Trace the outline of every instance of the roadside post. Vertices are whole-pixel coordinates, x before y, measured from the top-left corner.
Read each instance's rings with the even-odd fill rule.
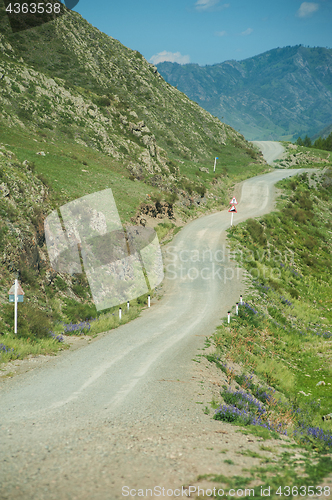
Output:
[[[231,314],[229,310],[228,312],[228,324],[230,324],[230,314]]]
[[[238,308],[239,304],[237,302],[236,304],[236,315],[238,315]]]
[[[244,304],[243,303],[243,299],[241,294],[240,296],[240,305]]]
[[[231,208],[227,211],[230,212],[232,214],[231,217],[231,228],[233,225],[233,217],[234,213],[237,213],[237,209],[236,209],[235,205],[239,204],[234,196],[230,202]]]
[[[148,308],[150,308],[150,294],[148,297]]]
[[[119,318],[121,322],[122,316],[122,309],[120,306],[119,311]]]
[[[18,302],[23,302],[24,296],[24,292],[22,288],[17,279],[15,279],[15,283],[14,284],[9,291],[9,302],[14,302],[14,333],[17,334],[17,306]]]
[[[215,173],[216,165],[216,161],[220,158],[216,157],[215,156],[214,167],[214,171]]]

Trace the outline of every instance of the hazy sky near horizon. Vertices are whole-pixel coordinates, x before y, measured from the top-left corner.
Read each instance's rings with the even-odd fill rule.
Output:
[[[144,0],[98,0],[94,2],[90,0],[80,0],[74,9],[95,27],[116,39],[129,48],[140,51],[148,61],[156,64],[164,60],[174,61],[181,64],[190,62],[202,65],[217,63],[232,59],[241,60],[264,52],[273,48],[294,45],[332,47],[332,0],[315,0],[311,2],[304,2],[300,0]]]

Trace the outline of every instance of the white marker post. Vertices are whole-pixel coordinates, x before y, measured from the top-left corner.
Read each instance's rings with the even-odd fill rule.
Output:
[[[24,300],[24,292],[18,281],[18,279],[15,279],[14,285],[10,288],[9,293],[9,301],[10,303],[14,302],[14,333],[17,334],[17,324],[18,306],[18,302],[23,302]]]
[[[119,318],[121,322],[122,316],[122,310],[123,309],[119,308]]]
[[[240,296],[240,305],[244,304],[243,303],[243,299],[241,294]]]
[[[127,311],[129,311],[130,304],[128,300],[127,303]]]
[[[229,310],[228,312],[228,324],[230,324],[230,314],[231,314]]]
[[[238,315],[238,305],[240,304],[236,303],[236,315]]]
[[[233,224],[233,217],[234,213],[237,213],[236,207],[233,204],[231,208],[230,208],[228,212],[232,213],[231,214],[231,228]]]
[[[220,158],[216,157],[215,156],[214,167],[214,171],[215,173],[216,165],[216,161]]]
[[[150,308],[150,294],[148,297],[148,308]]]
[[[233,225],[233,214],[238,212],[237,211],[236,207],[234,206],[238,204],[238,203],[235,197],[233,197],[230,203],[231,207],[228,212],[230,212],[232,214],[231,217],[231,228]]]
[[[15,279],[15,286],[14,303],[14,333],[17,334],[17,311],[18,293],[18,281],[19,280]]]

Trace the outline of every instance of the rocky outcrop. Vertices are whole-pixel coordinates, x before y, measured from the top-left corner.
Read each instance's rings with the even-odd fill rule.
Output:
[[[153,218],[159,219],[163,219],[167,218],[172,220],[174,217],[173,205],[167,202],[158,201],[153,204],[151,203],[143,203],[140,207],[137,215],[130,220],[135,224],[138,225],[146,226],[147,222],[146,216]]]
[[[330,164],[329,156],[327,159],[319,157],[320,156],[315,155],[309,151],[297,151],[298,148],[297,145],[289,144],[287,148],[288,156],[284,159],[278,162],[278,166],[281,168],[288,168],[298,166],[305,166],[305,165],[309,166],[313,164]]]

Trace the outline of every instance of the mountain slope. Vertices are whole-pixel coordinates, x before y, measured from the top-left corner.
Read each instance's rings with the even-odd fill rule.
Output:
[[[243,133],[248,140],[272,140],[297,138],[301,134],[313,135],[331,123],[332,117],[332,49],[318,48],[308,48],[300,46],[275,49],[242,61],[229,61],[211,66],[200,67],[194,64],[182,65],[166,62],[158,64],[158,70],[165,79],[213,114]]]
[[[164,175],[163,180],[171,174],[166,161],[173,155],[185,160],[193,160],[199,163],[210,159],[234,138],[249,147],[241,136],[202,109],[164,81],[155,68],[136,51],[131,50],[91,26],[76,13],[68,11],[62,17],[37,28],[19,33],[12,33],[7,18],[3,17],[1,23],[1,50],[6,57],[2,57],[2,97],[5,101],[3,117],[6,123],[28,125],[35,130],[40,127],[58,132],[60,122],[65,134],[69,129],[73,139],[81,144],[96,148],[118,160],[125,160],[134,175],[139,178],[147,178],[157,174]]]
[[[74,320],[63,306],[65,301],[76,301],[75,310],[78,302],[91,304],[88,284],[83,275],[73,277],[55,272],[50,268],[43,229],[44,220],[51,211],[76,198],[108,188],[112,189],[122,223],[126,225],[137,221],[144,224],[141,213],[152,214],[154,225],[173,216],[173,204],[184,221],[196,211],[223,205],[228,187],[235,179],[242,179],[267,170],[267,165],[243,136],[191,101],[188,97],[165,82],[156,69],[137,52],[129,49],[97,30],[76,13],[68,10],[58,19],[32,29],[13,33],[4,10],[4,2],[0,0],[0,258],[1,264],[0,273],[3,289],[0,299],[1,307],[8,299],[6,292],[17,275],[24,284],[27,304],[32,302],[45,311],[56,313],[54,317]],[[215,155],[219,157],[217,173],[211,169]],[[5,322],[0,309],[0,334]],[[45,194],[42,200],[35,196],[36,189]]]

